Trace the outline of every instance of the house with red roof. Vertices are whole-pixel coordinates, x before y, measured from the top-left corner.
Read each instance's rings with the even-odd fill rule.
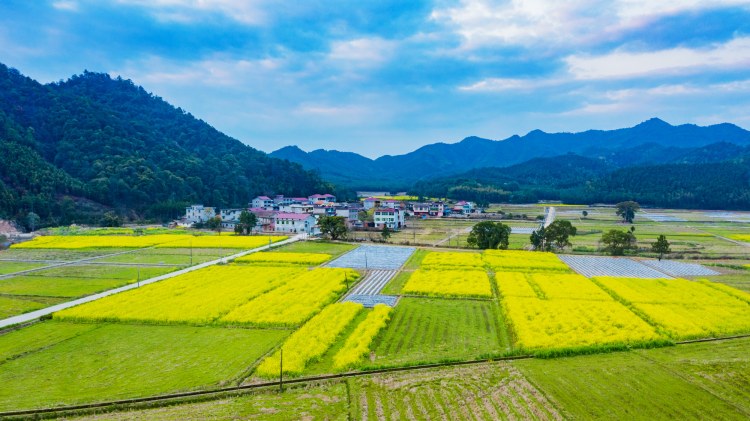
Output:
[[[310,214],[277,212],[274,217],[274,231],[294,234],[297,233],[306,233],[312,235],[316,235],[320,233],[316,218]]]
[[[374,224],[376,228],[382,228],[384,225],[393,230],[397,230],[405,227],[405,213],[402,209],[396,208],[376,208],[373,217]]]
[[[274,205],[274,200],[267,196],[258,196],[252,200],[251,205],[252,208],[257,208],[272,209]]]

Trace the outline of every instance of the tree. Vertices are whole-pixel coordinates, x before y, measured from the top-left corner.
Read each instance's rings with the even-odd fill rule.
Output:
[[[561,250],[571,245],[569,238],[571,236],[576,236],[577,230],[568,220],[557,220],[546,227],[542,227],[531,234],[530,240],[535,250],[544,251],[551,251],[554,247]]]
[[[640,210],[640,206],[637,202],[633,201],[627,201],[616,204],[616,215],[623,217],[623,222],[632,223],[635,217],[635,213]]]
[[[614,256],[619,256],[623,255],[625,251],[634,247],[635,237],[632,232],[622,231],[613,229],[603,234],[601,239],[601,243],[604,244],[604,250]]]
[[[380,235],[383,240],[383,241],[387,241],[391,236],[392,235],[392,231],[388,226],[384,224]]]
[[[104,227],[117,227],[121,226],[121,221],[120,217],[116,214],[111,211],[110,212],[106,212],[103,216],[100,221],[100,225]]]
[[[39,215],[34,212],[29,212],[26,217],[26,224],[30,231],[34,232],[36,228],[39,224],[41,219],[40,219]]]
[[[583,219],[586,219],[588,215],[588,212],[585,210],[583,210],[582,213]]]
[[[239,222],[235,228],[235,232],[239,234],[246,235],[250,233],[254,229],[257,224],[257,216],[253,213],[246,210],[243,210],[240,215]]]
[[[652,243],[651,249],[653,253],[658,253],[658,259],[661,260],[664,254],[671,253],[670,244],[665,235],[659,235],[656,242]]]
[[[557,248],[561,250],[571,245],[569,238],[571,236],[575,236],[577,232],[577,228],[573,226],[571,222],[567,220],[556,220],[546,227],[544,235],[548,249],[553,245]]]
[[[218,231],[216,232],[221,233],[222,229],[222,221],[220,216],[215,216],[215,217],[208,219],[205,224],[205,227],[211,230]]]
[[[543,226],[537,230],[533,231],[530,237],[530,241],[535,250],[546,250],[545,237],[545,229]]]
[[[480,249],[507,249],[509,241],[509,236],[511,231],[510,227],[500,222],[485,221],[476,224],[472,229],[467,239],[467,243],[472,247],[476,247]]]
[[[346,238],[348,231],[346,224],[345,218],[340,216],[321,216],[318,221],[318,224],[323,235],[330,237],[331,240],[336,240],[342,238]]]

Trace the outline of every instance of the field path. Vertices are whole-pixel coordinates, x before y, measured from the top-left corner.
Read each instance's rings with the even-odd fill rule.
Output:
[[[688,226],[688,228],[692,229],[692,230],[711,235],[715,237],[716,238],[730,242],[739,245],[746,247],[750,247],[750,243],[732,239],[727,237],[726,237],[697,228],[693,226]]]
[[[0,328],[11,326],[16,324],[29,322],[58,311],[81,304],[97,300],[104,297],[152,283],[167,279],[197,270],[221,263],[226,263],[230,260],[249,254],[266,250],[271,247],[275,247],[295,242],[301,239],[303,235],[299,234],[286,240],[240,252],[233,255],[224,257],[211,261],[199,264],[170,273],[102,292],[48,307],[35,311],[0,320]],[[84,259],[80,261],[91,260],[89,259]],[[104,256],[94,257],[99,258]]]
[[[448,242],[452,239],[458,235],[465,234],[469,234],[471,231],[473,227],[472,226],[461,229],[457,232],[455,232],[445,238],[442,239],[433,244],[432,247],[437,247],[446,242]]]

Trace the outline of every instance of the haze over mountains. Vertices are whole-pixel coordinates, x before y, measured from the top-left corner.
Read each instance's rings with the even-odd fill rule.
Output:
[[[633,127],[607,131],[593,130],[577,133],[546,133],[540,130],[535,130],[523,136],[516,135],[503,140],[492,140],[471,136],[455,144],[437,143],[425,146],[407,154],[394,156],[386,155],[373,160],[354,153],[319,149],[307,153],[292,145],[270,153],[272,157],[280,158],[301,164],[304,168],[317,170],[326,180],[356,188],[407,188],[415,182],[464,172],[478,168],[511,166],[536,158],[551,157],[573,153],[585,157],[597,159],[612,167],[685,162],[692,163],[723,161],[736,156],[750,144],[750,132],[732,124],[726,123],[703,127],[690,124],[673,126],[657,118],[653,118]]]

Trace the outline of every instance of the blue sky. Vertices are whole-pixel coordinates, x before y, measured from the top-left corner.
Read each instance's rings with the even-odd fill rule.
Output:
[[[86,70],[105,72],[128,79],[246,143],[268,152],[290,144],[308,150],[321,148],[354,151],[371,157],[408,152],[430,142],[456,142],[469,135],[500,139],[539,128],[549,132],[628,127],[655,116],[674,124],[691,123],[703,125],[728,121],[750,129],[750,0],[625,0],[435,1],[310,1],[288,2],[257,0],[66,0],[48,1],[0,0],[0,61],[42,82],[57,81]]]

